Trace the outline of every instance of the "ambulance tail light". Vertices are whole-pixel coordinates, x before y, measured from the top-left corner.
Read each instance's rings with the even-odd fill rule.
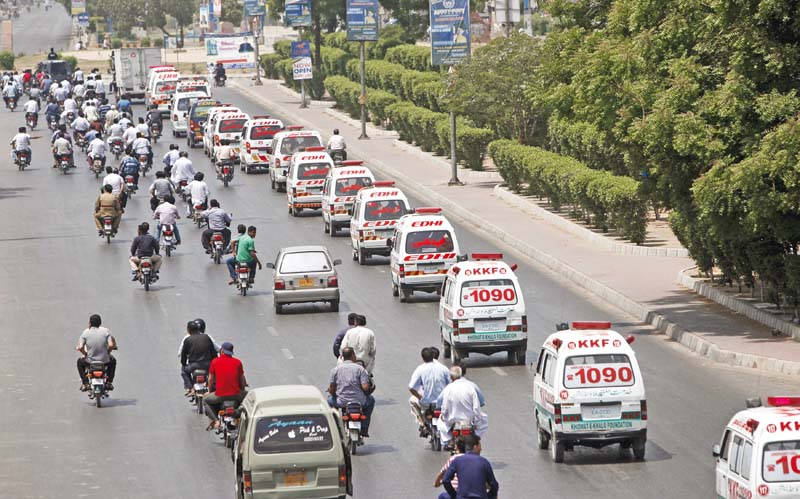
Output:
[[[400,264],[398,267],[398,276],[401,278],[405,277],[405,268],[404,264]]]
[[[502,253],[472,253],[471,256],[473,260],[500,260],[504,257]]]
[[[291,131],[296,131],[301,130],[304,128],[303,125],[290,125],[286,127],[286,128]]]
[[[453,335],[456,336],[459,334],[458,331],[458,319],[452,319],[452,324],[451,324],[453,331]]]
[[[364,241],[364,231],[360,229],[357,232],[357,236],[359,241],[362,242]]]
[[[438,207],[420,207],[413,210],[413,213],[420,214],[440,214],[442,211],[442,209]]]
[[[246,151],[248,154],[251,153],[251,144],[248,140],[245,144]]]
[[[554,409],[554,414],[555,424],[562,424],[562,415],[561,404],[555,404],[553,405]]]
[[[632,335],[628,335],[625,339],[628,344],[633,344],[635,340],[635,337]]]
[[[297,190],[294,186],[292,189],[292,198],[297,197]]]
[[[285,282],[283,279],[276,279],[274,282],[274,289],[277,290],[284,290],[286,289]]]
[[[457,330],[459,335],[465,335],[474,334],[474,328],[470,327],[459,327]]]
[[[610,329],[612,324],[608,321],[580,321],[572,323],[572,330],[595,330]]]
[[[214,145],[216,146],[220,146],[220,140],[219,135],[215,134],[214,137]]]
[[[178,116],[177,114],[173,114],[173,121],[177,121],[178,120]]]
[[[800,407],[800,397],[774,396],[776,397],[768,397],[767,402],[769,406],[777,407],[786,406]]]
[[[646,400],[641,400],[640,405],[641,420],[645,422],[648,418],[647,411],[647,404]]]
[[[373,183],[373,187],[394,187],[395,185],[395,181],[377,181]]]
[[[327,286],[330,287],[338,287],[338,277],[336,276],[329,276],[327,280]]]
[[[527,332],[528,330],[528,324],[527,317],[528,316],[524,315],[522,317],[522,330],[523,332]]]
[[[252,493],[252,480],[250,471],[243,471],[242,476],[242,482],[243,488],[245,493]]]
[[[344,464],[340,464],[338,468],[338,483],[339,481],[338,487],[342,488],[346,487],[347,481],[347,466]]]
[[[554,339],[552,342],[556,350],[559,350],[563,342],[559,339]]]
[[[305,152],[314,152],[325,151],[325,148],[321,146],[315,146],[311,147],[307,147],[305,150]]]

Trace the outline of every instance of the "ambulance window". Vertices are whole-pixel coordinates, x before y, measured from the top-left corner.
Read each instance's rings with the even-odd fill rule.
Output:
[[[451,304],[450,299],[449,293],[450,287],[450,281],[449,279],[445,279],[443,283],[442,292],[441,296],[444,297],[445,303],[445,304],[449,305]]]
[[[349,178],[341,178],[336,180],[335,194],[338,196],[344,196],[353,195],[363,188],[372,185],[372,180],[368,177],[351,177]]]
[[[454,283],[451,282],[448,291],[448,303],[453,304],[454,302],[454,296],[456,288],[454,284]]]
[[[546,355],[546,350],[542,349],[538,358],[537,363],[536,373],[541,375],[542,373],[542,368],[544,360]]]
[[[365,208],[364,218],[369,221],[386,220],[394,220],[398,219],[406,213],[406,208],[404,203],[401,200],[396,199],[390,200],[370,201],[366,203]]]
[[[306,136],[304,137],[286,137],[282,142],[280,152],[285,155],[293,154],[302,148],[306,149],[310,147],[319,147],[322,145],[316,136]]]
[[[424,231],[410,232],[406,239],[405,249],[408,254],[437,253],[450,252],[454,250],[453,238],[448,230],[434,230],[432,231]]]
[[[323,194],[326,194],[327,196],[329,184],[330,182],[330,178],[326,178],[325,182],[323,186]]]
[[[556,361],[555,357],[549,354],[548,355],[545,363],[544,372],[545,370],[544,379],[545,383],[553,387],[554,375]]]
[[[269,139],[273,138],[274,134],[280,131],[280,126],[276,125],[258,125],[250,128],[250,139],[255,140],[260,140]]]
[[[728,460],[727,452],[729,447],[728,446],[730,439],[730,434],[731,434],[730,430],[726,430],[723,436],[720,453],[720,459],[726,461]]]
[[[305,163],[297,166],[297,175],[298,179],[323,179],[327,176],[330,166],[328,163]]]
[[[741,451],[742,456],[741,461],[740,473],[743,478],[748,479],[750,478],[750,471],[752,456],[752,443],[746,441]]]
[[[628,386],[634,385],[634,375],[630,360],[626,354],[588,354],[568,357],[565,362],[564,373],[564,387],[569,388],[598,388]]]
[[[732,472],[739,474],[740,467],[740,451],[742,446],[743,440],[740,436],[735,436],[731,448],[731,452],[729,457],[730,469]]]
[[[461,305],[465,307],[469,307],[493,305],[513,305],[517,303],[517,298],[516,289],[513,282],[509,279],[483,279],[463,282],[461,292]]]

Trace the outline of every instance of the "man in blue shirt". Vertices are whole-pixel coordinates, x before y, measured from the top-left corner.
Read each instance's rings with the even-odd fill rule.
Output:
[[[336,336],[333,345],[333,349],[334,357],[338,359],[340,356],[340,351],[342,342],[347,332],[348,331],[356,326],[356,321],[359,314],[353,313],[348,314],[348,325],[344,328],[339,331]]]
[[[421,352],[423,362],[414,371],[410,379],[408,388],[411,394],[409,402],[419,425],[420,437],[425,438],[430,434],[426,424],[425,412],[436,407],[436,403],[442,391],[450,382],[449,369],[443,365],[434,361],[434,353],[430,347],[424,347]]]
[[[480,438],[476,435],[468,435],[464,437],[465,453],[452,461],[442,480],[444,486],[451,499],[496,499],[498,495],[499,485],[494,475],[492,467],[488,460],[480,456],[481,449]],[[458,489],[454,488],[452,482],[457,475]]]

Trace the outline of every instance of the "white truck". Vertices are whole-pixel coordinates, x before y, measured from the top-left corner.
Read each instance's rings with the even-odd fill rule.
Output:
[[[139,99],[144,100],[148,79],[148,74],[151,67],[161,65],[162,59],[160,48],[121,48],[112,50],[111,65],[116,97],[126,94],[132,99]]]

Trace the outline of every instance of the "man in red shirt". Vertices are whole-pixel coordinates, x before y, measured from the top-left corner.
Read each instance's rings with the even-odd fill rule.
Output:
[[[233,345],[229,342],[223,342],[220,348],[220,356],[212,360],[209,369],[209,387],[212,391],[203,398],[206,408],[205,412],[211,421],[207,430],[219,428],[218,412],[221,408],[224,401],[233,400],[240,404],[245,396],[247,383],[245,378],[241,361],[233,357]]]

